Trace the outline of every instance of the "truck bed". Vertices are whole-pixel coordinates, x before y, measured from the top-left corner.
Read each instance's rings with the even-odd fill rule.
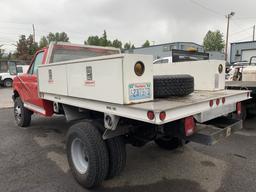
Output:
[[[196,91],[190,95],[183,97],[172,97],[168,98],[156,99],[152,101],[138,104],[131,104],[127,105],[111,103],[104,102],[73,97],[68,96],[64,96],[46,93],[40,94],[41,98],[52,101],[77,107],[101,112],[142,121],[150,123],[159,125],[179,119],[190,116],[199,114],[205,111],[220,109],[226,106],[233,105],[241,101],[246,100],[250,98],[249,91],[233,90],[221,90],[219,91]],[[153,111],[155,114],[155,120],[149,120],[147,116],[147,111]],[[166,118],[164,121],[160,121],[159,114],[162,111],[166,111]],[[208,101],[213,100],[213,105],[211,108]],[[220,102],[217,107],[216,101],[218,98]],[[225,98],[225,104],[222,103],[222,98]]]

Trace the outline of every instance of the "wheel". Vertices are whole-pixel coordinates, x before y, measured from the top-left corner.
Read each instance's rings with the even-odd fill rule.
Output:
[[[194,79],[192,76],[188,75],[165,75],[161,76],[154,76],[154,96],[155,98],[159,98],[173,96],[184,96],[188,95],[194,91]]]
[[[4,87],[12,87],[12,83],[13,83],[12,79],[8,79],[4,80],[4,81],[3,85],[4,83]]]
[[[109,169],[107,177],[107,179],[110,179],[120,174],[124,169],[126,165],[126,149],[123,137],[119,136],[120,137],[117,137],[106,140],[107,147],[109,152],[109,161],[110,159],[109,165]]]
[[[72,173],[77,181],[83,186],[87,188],[91,188],[101,183],[106,177],[108,173],[109,161],[109,157],[106,145],[102,138],[100,133],[96,126],[89,122],[81,122],[72,126],[68,132],[67,137],[67,156],[68,160]]]
[[[176,137],[171,137],[166,136],[159,138],[155,140],[155,142],[160,148],[168,150],[173,150],[183,145],[182,142],[182,140]]]
[[[32,112],[26,108],[25,108],[23,103],[20,97],[17,97],[14,102],[14,114],[15,120],[17,125],[21,127],[25,127],[29,126],[31,122],[31,118]]]
[[[109,169],[108,174],[106,179],[110,179],[120,174],[124,169],[126,165],[126,146],[124,140],[124,139],[122,136],[119,136],[105,140],[109,154]],[[99,122],[95,122],[95,124],[102,133],[103,133],[105,129],[103,125],[98,121]]]

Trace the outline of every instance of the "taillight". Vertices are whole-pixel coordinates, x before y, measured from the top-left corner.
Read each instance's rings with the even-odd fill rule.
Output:
[[[164,121],[166,117],[166,114],[163,110],[161,113],[160,111],[159,117],[161,121]]]
[[[148,111],[147,114],[147,116],[149,120],[153,120],[155,117],[155,115],[153,111]]]
[[[224,96],[222,99],[222,104],[224,104],[226,100]]]
[[[220,99],[216,99],[216,105],[218,106],[220,103]]]
[[[240,110],[242,110],[242,106],[241,102],[238,102],[236,105],[237,114],[240,115],[242,111]]]
[[[209,102],[209,106],[212,107],[214,103],[213,100],[210,100]]]
[[[185,118],[184,126],[185,136],[191,136],[195,131],[195,124],[194,119],[192,116],[190,117]]]

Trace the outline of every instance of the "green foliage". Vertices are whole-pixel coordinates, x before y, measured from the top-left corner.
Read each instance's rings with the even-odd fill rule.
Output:
[[[133,43],[132,45],[129,41],[129,43],[125,43],[124,45],[124,49],[134,49],[135,47]]]
[[[51,42],[69,42],[69,38],[67,34],[68,33],[62,32],[58,32],[54,33],[50,32],[47,36],[47,37],[44,36],[40,39],[39,46],[41,48],[48,46],[50,43]]]
[[[17,47],[15,55],[18,59],[25,60],[31,60],[31,59],[35,53],[38,49],[38,44],[35,42],[33,42],[33,36],[31,35],[29,35],[27,39],[25,35],[21,35],[17,43]]]
[[[150,45],[150,43],[147,39],[144,44],[143,43],[142,47],[149,47]]]
[[[112,45],[113,47],[122,49],[122,42],[117,39],[115,39],[112,43]]]
[[[89,36],[87,40],[88,41],[86,41],[83,43],[89,45],[102,46],[112,46],[112,42],[109,40],[108,40],[106,31],[104,29],[103,35],[100,37],[96,36],[98,35],[94,36]]]
[[[99,40],[100,38],[97,36],[89,36],[87,40],[87,41],[84,42],[84,44],[88,45],[92,45],[99,46],[100,45]]]
[[[225,43],[224,45],[223,34],[218,30],[214,31],[210,31],[210,29],[205,36],[204,39],[203,43],[204,47],[205,50],[208,51],[222,51],[224,47]]]
[[[3,45],[0,45],[0,59],[2,58],[4,53],[4,49],[1,48]]]
[[[89,36],[85,42],[84,40],[84,44],[88,45],[103,46],[109,46],[122,49],[122,47],[123,43],[120,40],[116,39],[112,41],[108,39],[107,32],[106,33],[105,29],[101,37],[97,36],[98,35],[94,36]],[[130,43],[126,43],[124,46],[124,50],[125,49],[135,48],[135,46]]]

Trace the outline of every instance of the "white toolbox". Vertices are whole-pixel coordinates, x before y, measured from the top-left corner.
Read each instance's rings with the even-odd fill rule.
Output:
[[[58,95],[69,96],[83,99],[88,99],[120,104],[128,104],[149,101],[153,100],[153,57],[148,55],[124,54],[119,54],[115,55],[103,56],[76,60],[47,64],[39,66],[38,72],[39,82],[39,94],[49,93],[58,96]],[[135,65],[138,61],[144,64],[144,72],[141,76],[135,75]]]
[[[188,74],[194,77],[195,89],[196,90],[205,90],[209,91],[222,90],[225,88],[225,62],[220,60],[203,60],[201,61],[177,62],[175,63],[158,64],[154,64],[153,67],[154,75],[167,75],[184,74]]]
[[[256,81],[256,67],[254,66],[247,66],[245,67],[240,70],[242,73],[242,81]]]

